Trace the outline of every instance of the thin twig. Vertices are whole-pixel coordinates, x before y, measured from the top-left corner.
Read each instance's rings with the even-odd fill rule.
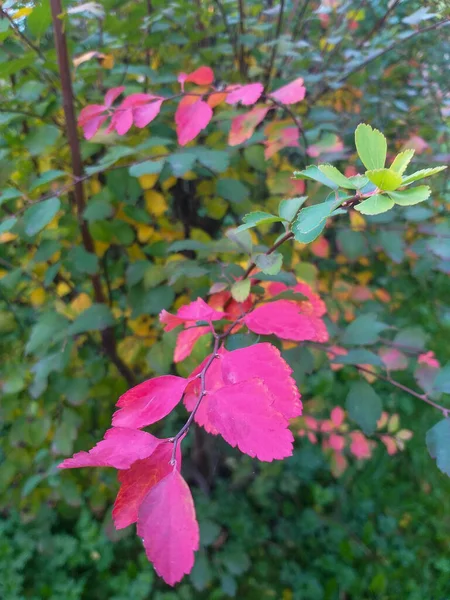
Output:
[[[277,25],[275,36],[275,40],[273,40],[273,45],[271,54],[269,62],[267,68],[265,78],[265,88],[266,90],[269,86],[274,65],[278,49],[282,26],[283,22],[283,18],[285,6],[285,0],[281,0],[279,9]]]

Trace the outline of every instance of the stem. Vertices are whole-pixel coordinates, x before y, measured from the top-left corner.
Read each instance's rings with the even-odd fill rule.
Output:
[[[199,408],[203,398],[207,394],[206,387],[206,374],[215,359],[218,358],[218,353],[220,342],[222,337],[214,333],[214,347],[211,355],[198,375],[201,382],[201,387],[198,399],[193,409],[186,422],[176,435],[171,440],[173,444],[172,456],[170,461],[172,465],[176,465],[176,451],[181,438],[186,434]]]
[[[279,39],[281,32],[283,22],[283,18],[285,6],[285,0],[281,0],[280,5],[277,25],[274,43],[272,50],[271,56],[269,61],[266,73],[265,82],[265,88],[267,89],[270,83],[271,76],[275,61],[279,43]]]
[[[288,232],[283,236],[264,254],[268,255],[272,254],[278,248],[286,241],[293,238],[294,234],[292,232]],[[243,279],[247,279],[250,274],[252,273],[256,266],[256,262],[251,262],[248,267],[243,276]]]
[[[221,15],[225,30],[229,38],[231,46],[232,46],[234,55],[236,62],[240,61],[239,60],[239,53],[238,48],[237,37],[232,31],[228,24],[227,17],[224,7],[220,1],[221,0],[214,0],[214,3],[217,7]]]
[[[377,21],[373,27],[369,32],[357,45],[357,49],[359,49],[368,41],[372,38],[374,34],[382,28],[388,18],[395,9],[401,0],[395,0],[385,13],[382,18]]]
[[[245,19],[244,0],[238,0],[239,12],[239,32],[240,36],[243,36],[245,32]],[[239,39],[239,46],[240,50],[239,59],[239,69],[242,76],[245,76],[246,72],[245,58],[244,47],[243,43],[241,39]]]
[[[76,180],[74,186],[74,202],[81,233],[83,245],[86,251],[95,254],[95,246],[87,224],[83,217],[85,206],[85,200],[82,182],[84,174],[78,137],[73,99],[73,93],[66,39],[60,16],[63,12],[61,0],[50,0],[51,7],[54,35],[63,100],[63,104],[68,141],[71,153],[71,162],[73,174]],[[101,333],[103,347],[106,353],[130,386],[135,384],[135,378],[133,373],[117,354],[114,332],[112,328],[103,329]],[[99,275],[94,273],[91,277],[95,301],[101,304],[107,304]]]

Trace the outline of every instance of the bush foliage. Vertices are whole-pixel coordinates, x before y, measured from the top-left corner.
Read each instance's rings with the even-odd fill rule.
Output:
[[[444,551],[448,532],[444,506],[450,472],[447,410],[450,379],[448,340],[450,325],[448,169],[423,183],[409,174],[448,163],[448,9],[443,2],[344,2],[340,1],[268,2],[141,2],[64,3],[45,1],[5,3],[0,10],[0,124],[0,254],[1,408],[0,473],[2,524],[0,593],[4,598],[185,598],[266,597],[297,599],[445,597],[450,566]],[[249,325],[227,337],[228,351],[268,341],[276,345],[291,368],[303,402],[303,415],[290,421],[296,447],[291,458],[267,464],[250,459],[194,425],[183,442],[183,475],[193,490],[200,528],[200,548],[193,571],[173,593],[153,574],[138,539],[113,529],[110,508],[118,488],[115,472],[109,469],[58,472],[57,465],[70,454],[93,447],[110,425],[114,403],[132,384],[168,374],[186,378],[212,350],[211,334],[198,338],[190,353],[180,345],[180,330],[166,331],[157,316],[163,311],[174,313],[199,297],[211,303],[222,294],[240,305],[267,292],[273,280],[293,289],[300,281],[326,302],[328,341],[287,342]],[[186,421],[186,410],[180,407],[150,429],[159,438],[173,437]],[[202,94],[213,106],[192,117],[188,93]],[[296,237],[268,254],[286,230]],[[157,105],[139,93],[170,99]],[[66,38],[70,63],[65,64],[61,44]],[[277,302],[303,302],[287,293]],[[363,121],[385,133],[386,143]],[[421,560],[422,576],[414,574],[418,556]]]

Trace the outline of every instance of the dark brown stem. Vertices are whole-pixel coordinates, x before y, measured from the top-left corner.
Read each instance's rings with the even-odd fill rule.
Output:
[[[292,232],[288,232],[278,240],[265,254],[269,255],[276,251],[284,242],[294,237],[294,234]],[[242,279],[247,279],[256,267],[256,262],[251,262],[248,267],[243,276]]]
[[[218,352],[220,343],[222,338],[214,333],[214,347],[212,353],[197,377],[200,379],[201,385],[199,396],[193,409],[186,422],[176,435],[171,440],[173,443],[173,448],[171,460],[171,464],[176,465],[176,453],[179,442],[188,431],[190,426],[192,423],[204,397],[207,393],[206,388],[206,374],[214,360],[218,358]]]
[[[239,34],[242,38],[245,32],[245,17],[244,0],[238,0],[239,12]],[[240,38],[239,43],[239,67],[241,75],[244,77],[246,73],[245,54],[243,41]]]
[[[267,67],[265,79],[265,88],[266,90],[269,86],[274,65],[277,53],[279,43],[279,39],[281,32],[283,22],[283,18],[285,6],[285,0],[281,0],[280,3],[277,25],[274,43],[271,54],[269,62]]]
[[[54,35],[62,93],[67,136],[71,154],[71,163],[73,174],[76,180],[74,186],[74,202],[83,244],[86,251],[95,254],[94,243],[89,231],[87,222],[83,218],[85,203],[84,191],[82,181],[84,175],[76,124],[70,68],[66,39],[63,29],[63,23],[60,17],[63,12],[61,0],[51,0],[51,7]],[[114,332],[113,328],[107,328],[101,332],[103,348],[108,356],[129,384],[135,385],[135,376],[128,367],[120,358],[117,353]],[[107,304],[99,275],[94,273],[91,277],[95,301],[102,304]]]
[[[239,53],[237,40],[236,35],[232,31],[228,24],[227,17],[225,9],[220,0],[214,0],[214,3],[217,7],[221,15],[222,20],[231,45],[233,49],[233,52],[236,62],[239,62]]]

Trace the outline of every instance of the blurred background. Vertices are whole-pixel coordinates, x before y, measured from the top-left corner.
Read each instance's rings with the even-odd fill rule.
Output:
[[[183,471],[193,490],[201,532],[201,546],[193,572],[173,591],[157,578],[132,527],[116,533],[110,511],[118,488],[116,472],[108,468],[59,472],[56,465],[75,451],[92,447],[108,428],[116,398],[135,382],[171,372],[186,376],[205,357],[210,339],[200,340],[187,360],[173,364],[176,333],[164,333],[156,315],[206,294],[231,262],[230,275],[239,275],[247,262],[240,249],[223,243],[224,232],[251,210],[275,211],[281,199],[306,194],[321,201],[324,193],[314,182],[293,181],[292,172],[311,164],[332,162],[351,175],[358,171],[352,135],[359,122],[368,122],[385,132],[392,155],[404,148],[415,148],[414,170],[449,163],[449,7],[446,1],[242,0],[113,0],[57,3],[3,1],[0,17],[0,597],[5,600],[173,600],[242,598],[288,600],[450,599],[449,481],[426,452],[425,433],[440,417],[431,408],[383,381],[373,384],[390,419],[385,425],[397,444],[374,443],[370,458],[348,457],[346,468],[338,472],[328,449],[304,433],[309,424],[299,419],[292,427],[297,436],[294,457],[278,463],[258,463],[195,428],[185,442]],[[334,222],[314,244],[283,249],[286,269],[318,290],[327,303],[331,334],[366,313],[390,327],[368,345],[375,354],[390,347],[387,338],[403,344],[405,361],[395,376],[406,386],[433,394],[429,373],[416,354],[434,352],[440,367],[450,362],[450,225],[447,169],[431,182],[434,194],[428,202],[367,219],[358,214]],[[246,109],[224,104],[216,108],[211,124],[184,151],[177,145],[173,106],[168,103],[150,126],[120,136],[103,128],[88,142],[79,128],[84,204],[80,210],[73,172],[73,148],[63,110],[64,73],[72,80],[73,92],[66,97],[77,115],[86,104],[101,104],[106,90],[123,85],[128,93],[178,94],[180,70],[189,73],[203,64],[214,69],[216,85],[260,81],[270,91],[302,76],[307,93],[304,101],[273,113],[284,126],[298,127],[292,143],[269,144],[271,116],[243,143],[234,147],[227,143],[232,120]],[[326,357],[310,349],[283,347],[303,396],[306,414],[326,418],[334,406],[344,406],[350,383],[360,376],[350,366],[332,370]],[[173,436],[187,417],[182,408],[152,429],[157,436]],[[60,35],[67,42],[68,65],[58,66],[51,7],[59,15]],[[279,234],[272,225],[253,235],[254,245],[269,246]],[[140,167],[146,158],[163,157],[157,174]],[[93,245],[90,252],[79,241],[87,230]]]

